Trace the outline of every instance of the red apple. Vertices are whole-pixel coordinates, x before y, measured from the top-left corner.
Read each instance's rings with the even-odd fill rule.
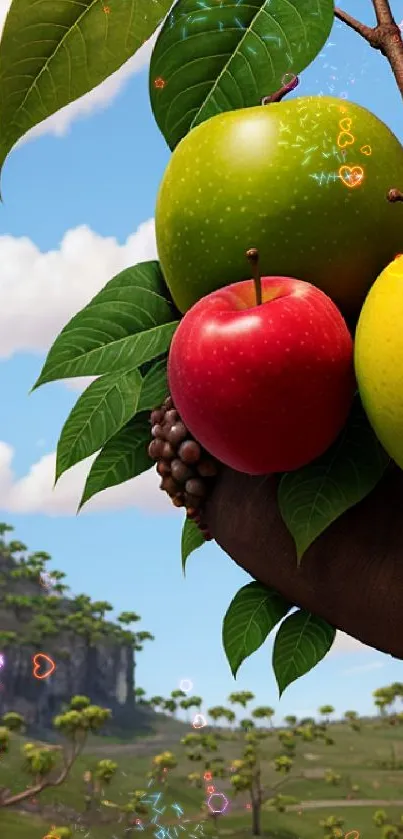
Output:
[[[294,470],[308,463],[323,453],[337,437],[346,421],[355,389],[353,366],[353,341],[341,313],[329,297],[311,284],[287,277],[263,277],[261,281],[262,302],[258,305],[254,280],[241,281],[216,291],[198,301],[183,317],[173,337],[168,360],[168,382],[174,403],[188,429],[206,450],[222,462],[236,470],[253,475]]]

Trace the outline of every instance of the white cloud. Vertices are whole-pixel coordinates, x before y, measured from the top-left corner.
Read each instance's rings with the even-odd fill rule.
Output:
[[[107,107],[123,88],[128,79],[148,66],[155,41],[158,35],[159,29],[154,34],[122,67],[91,91],[62,109],[29,131],[18,143],[21,144],[37,136],[49,133],[59,136],[64,136],[68,130],[72,122],[79,117],[85,116],[97,110]],[[0,0],[0,34],[10,5],[10,0]]]
[[[25,514],[43,514],[54,516],[75,515],[85,482],[86,476],[94,457],[89,458],[74,467],[62,476],[54,488],[55,461],[56,457],[54,452],[43,456],[31,466],[27,474],[18,479],[13,472],[14,449],[6,443],[0,440],[0,507],[6,512]],[[149,513],[160,513],[175,514],[178,509],[173,507],[166,494],[159,490],[159,478],[156,471],[152,469],[125,483],[104,491],[89,501],[82,511],[81,515],[92,512],[109,511],[133,507]]]
[[[154,220],[150,219],[140,225],[136,232],[128,237],[124,244],[119,244],[114,237],[101,237],[86,226],[75,228],[65,234],[58,250],[42,253],[28,237],[0,236],[0,358],[7,358],[19,351],[44,353],[58,333],[73,315],[85,305],[118,272],[131,265],[157,257],[155,238]]]
[[[372,648],[351,637],[344,632],[338,631],[336,637],[329,654],[332,655],[342,653],[358,652],[373,651]]]
[[[380,660],[376,660],[368,663],[354,666],[342,671],[342,675],[347,675],[360,674],[383,668],[386,663]]]

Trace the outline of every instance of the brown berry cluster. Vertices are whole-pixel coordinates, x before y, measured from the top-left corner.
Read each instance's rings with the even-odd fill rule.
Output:
[[[174,406],[172,398],[168,397],[160,408],[155,409],[151,414],[151,434],[153,438],[148,448],[149,456],[157,461],[157,471],[161,478],[160,488],[168,493],[174,505],[178,507],[186,507],[187,516],[196,522],[207,540],[212,538],[202,521],[202,507],[218,471],[218,462],[202,449],[199,443],[193,439]]]

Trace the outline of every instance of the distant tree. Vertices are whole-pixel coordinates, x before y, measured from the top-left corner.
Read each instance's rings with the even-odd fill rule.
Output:
[[[342,779],[341,775],[333,771],[333,770],[329,768],[325,770],[325,772],[324,779],[326,783],[330,785],[337,786],[339,785]]]
[[[203,788],[203,777],[201,773],[199,772],[192,772],[187,775],[187,780],[190,786],[195,787],[199,789]]]
[[[12,554],[21,553],[25,553],[28,549],[26,545],[20,541],[18,540],[11,540],[8,544],[8,548],[11,553]]]
[[[216,779],[225,778],[228,774],[224,759],[221,755],[217,754],[218,746],[216,733],[207,733],[199,731],[187,735],[181,739],[181,744],[186,747],[186,757],[192,762],[202,763],[204,770],[211,772],[212,778],[212,785],[215,786]],[[203,784],[202,776],[201,772],[191,772],[187,777],[189,784],[196,787],[201,788]],[[214,826],[217,830],[218,820],[222,814],[213,811],[209,808],[204,806],[205,815],[214,823]]]
[[[113,610],[113,606],[109,602],[105,601],[95,601],[91,603],[91,614],[96,618],[103,620],[105,616],[105,613]]]
[[[227,710],[222,706],[214,706],[207,710],[207,714],[213,721],[215,725],[219,719],[227,718]]]
[[[23,801],[37,796],[46,788],[60,786],[68,776],[74,763],[86,744],[89,733],[98,732],[110,717],[111,713],[109,709],[87,704],[80,711],[75,708],[77,697],[73,697],[69,707],[64,713],[54,717],[53,724],[56,730],[66,738],[66,746],[41,746],[28,742],[20,749],[24,760],[23,767],[31,778],[31,784],[24,790],[13,794],[7,789],[0,790],[0,807],[15,806]],[[0,741],[2,745],[2,750],[8,752],[10,745],[10,732],[23,730],[24,720],[20,715],[10,712],[2,718],[3,727],[0,731]],[[87,697],[78,697],[79,703],[83,701]]]
[[[381,718],[385,718],[386,716],[387,708],[389,704],[389,700],[384,697],[379,697],[374,700],[374,705],[378,708]]]
[[[392,685],[379,688],[373,691],[373,696],[375,700],[374,704],[379,708],[381,716],[385,717],[388,711],[394,703],[396,698],[396,695]]]
[[[18,636],[16,632],[10,631],[6,631],[2,630],[4,631],[0,631],[0,650],[3,652],[8,648],[14,645],[18,642]]]
[[[361,722],[359,716],[357,712],[353,710],[347,710],[344,714],[344,718],[352,730],[357,732],[361,731]]]
[[[138,825],[139,820],[141,823],[141,817],[147,817],[149,810],[148,806],[144,801],[146,794],[146,790],[135,790],[129,793],[128,799],[125,804],[115,802],[103,799],[99,803],[104,807],[111,808],[120,813],[119,823],[123,817],[126,826],[124,830],[124,836],[131,835],[141,829]]]
[[[255,728],[255,724],[253,720],[246,718],[240,720],[239,725],[241,730],[245,732],[247,732]]]
[[[269,706],[259,706],[252,711],[251,715],[256,719],[265,719],[269,720],[271,728],[273,724],[272,719],[275,713],[274,709]]]
[[[163,709],[164,711],[168,711],[172,716],[175,716],[177,709],[177,703],[172,699],[166,699],[165,701],[164,699]]]
[[[96,778],[105,786],[109,786],[113,778],[116,774],[118,768],[118,764],[113,761],[109,759],[103,759],[98,762],[94,773]],[[103,794],[103,790],[101,790],[101,794]]]
[[[132,611],[123,611],[117,618],[118,622],[122,624],[127,626],[134,622],[138,622],[141,618],[138,614]]]
[[[288,715],[284,717],[284,720],[287,724],[288,725],[292,727],[296,725],[297,723],[297,717],[294,715]]]
[[[234,692],[229,695],[228,700],[231,704],[240,704],[244,708],[246,708],[246,705],[255,698],[254,694],[249,691],[243,691],[239,692]]]
[[[150,698],[149,702],[151,706],[155,709],[160,708],[164,705],[165,699],[164,701],[164,697],[157,695],[155,696]]]
[[[240,758],[232,762],[230,782],[235,794],[245,792],[249,793],[252,818],[252,832],[254,836],[261,836],[261,811],[264,802],[270,801],[280,812],[284,806],[284,799],[279,789],[292,778],[292,771],[294,767],[294,758],[298,742],[305,739],[306,732],[304,727],[300,725],[293,728],[281,729],[277,734],[281,750],[273,755],[270,762],[272,770],[280,776],[278,781],[271,780],[267,786],[262,782],[261,764],[263,756],[262,751],[262,744],[269,735],[268,731],[257,728],[248,731],[244,736],[243,752]],[[329,739],[325,724],[311,726],[309,733],[310,739]],[[265,760],[267,758],[265,748],[264,753]]]
[[[327,724],[330,722],[330,717],[335,711],[334,707],[330,705],[322,705],[318,710],[319,714],[323,717],[324,717]]]
[[[336,816],[331,815],[324,819],[321,819],[319,823],[322,828],[324,832],[323,839],[336,839],[342,836],[341,828],[343,828],[344,823],[344,819]]]
[[[228,722],[231,724],[235,722],[236,718],[235,712],[230,709],[226,708],[225,709],[225,716]]]
[[[27,621],[32,615],[37,603],[35,597],[31,595],[13,594],[6,594],[3,598],[4,605],[15,613],[17,620],[22,621]]]
[[[0,536],[2,537],[8,532],[12,532],[14,531],[14,527],[3,522],[1,522],[0,525]]]
[[[73,710],[81,711],[90,706],[90,700],[87,696],[81,695],[75,695],[70,702],[70,709]]]
[[[164,752],[153,757],[151,769],[149,773],[149,777],[155,779],[161,784],[166,784],[168,770],[176,768],[178,761],[175,755],[170,751],[164,751]]]
[[[20,733],[24,731],[25,727],[25,721],[22,715],[16,712],[11,711],[6,713],[2,716],[1,721],[3,725],[10,732]]]
[[[137,687],[134,691],[136,698],[141,698],[145,696],[146,696],[146,690],[141,687]]]
[[[274,808],[277,812],[282,813],[286,811],[287,807],[294,805],[299,803],[298,799],[293,796],[278,793],[277,795],[267,801],[267,805]]]
[[[381,828],[381,839],[400,839],[403,835],[403,814],[398,823],[389,822],[387,813],[383,810],[377,810],[373,816],[373,821],[376,827]]]
[[[179,706],[186,712],[187,719],[189,719],[189,710],[193,707],[201,708],[200,707],[202,701],[200,697],[194,696],[196,697],[188,697],[183,699],[179,702]]]
[[[373,821],[376,827],[382,827],[387,821],[387,815],[385,811],[386,810],[380,809],[374,813],[373,817]]]

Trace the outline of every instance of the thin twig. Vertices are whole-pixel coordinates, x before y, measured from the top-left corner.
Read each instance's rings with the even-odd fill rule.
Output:
[[[337,18],[346,24],[350,28],[359,34],[366,40],[370,42],[371,37],[373,37],[374,30],[375,29],[359,21],[341,9],[336,6],[334,12],[336,18]]]
[[[387,200],[392,203],[400,202],[403,201],[403,194],[400,190],[396,188],[391,188],[387,194]]]

